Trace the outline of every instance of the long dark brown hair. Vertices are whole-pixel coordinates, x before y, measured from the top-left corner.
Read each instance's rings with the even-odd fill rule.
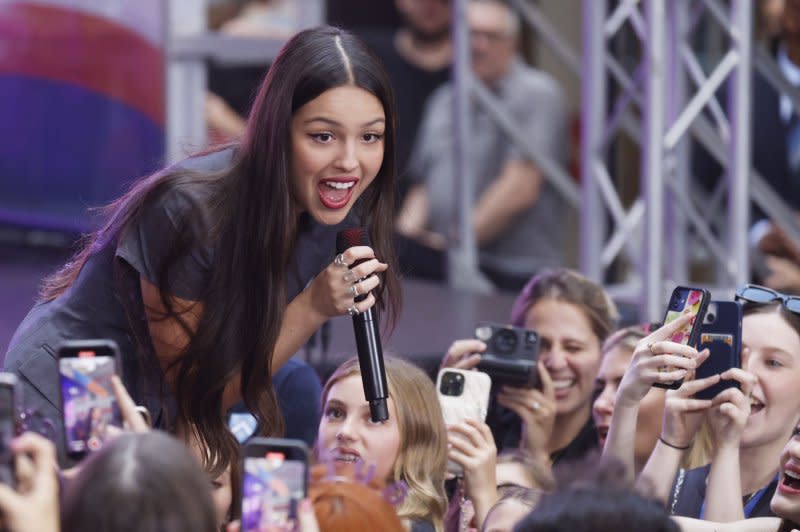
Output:
[[[290,130],[293,113],[328,89],[352,84],[373,94],[382,103],[386,121],[384,159],[376,178],[354,207],[360,223],[369,228],[376,255],[390,266],[375,294],[379,310],[386,310],[392,324],[400,309],[400,293],[392,235],[395,182],[395,121],[393,92],[388,78],[380,63],[359,39],[338,28],[323,27],[302,31],[287,42],[274,61],[257,94],[242,142],[235,146],[231,165],[223,171],[201,173],[168,169],[136,183],[129,192],[106,208],[107,224],[84,240],[78,254],[44,284],[42,300],[54,299],[70,288],[88,258],[131,228],[151,204],[174,192],[188,201],[187,214],[179,221],[174,242],[164,246],[169,255],[160,262],[157,281],[166,318],[174,319],[191,338],[179,361],[174,362],[177,421],[196,433],[201,449],[206,449],[205,464],[217,475],[234,459],[237,442],[225,427],[222,411],[223,392],[227,383],[238,375],[243,402],[258,420],[263,434],[280,435],[283,423],[271,382],[272,359],[286,304],[285,273],[293,253],[300,215],[292,204],[290,180],[291,156]],[[172,303],[175,264],[189,254],[211,247],[214,262],[202,296],[203,312],[196,327],[190,327]],[[141,301],[137,310],[135,294],[126,304],[142,360],[163,384],[163,375],[156,363],[148,333],[141,330]],[[191,191],[194,186],[206,191],[199,201]]]

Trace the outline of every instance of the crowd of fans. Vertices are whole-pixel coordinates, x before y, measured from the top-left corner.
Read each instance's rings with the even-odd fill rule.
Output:
[[[292,522],[297,530],[366,530],[607,531],[627,529],[644,531],[793,530],[800,518],[800,320],[778,293],[771,302],[744,302],[742,367],[696,381],[690,375],[708,354],[669,340],[690,319],[689,315],[649,332],[645,326],[613,331],[614,306],[601,287],[570,270],[551,270],[534,277],[521,293],[513,309],[515,321],[537,330],[541,341],[539,389],[496,389],[488,417],[446,426],[432,377],[408,361],[386,356],[385,364],[389,391],[389,421],[371,422],[357,359],[347,360],[329,377],[322,390],[318,438],[312,452],[308,498],[297,505]],[[233,462],[221,476],[205,472],[199,459],[203,450],[190,434],[171,435],[149,427],[117,378],[113,385],[128,429],[107,439],[104,447],[73,468],[59,471],[53,444],[35,433],[26,433],[11,441],[18,479],[16,488],[0,485],[0,505],[7,530],[237,530],[241,506],[241,462]],[[486,346],[477,340],[456,340],[442,360],[443,367],[476,367]],[[664,391],[651,385],[667,377],[655,368],[668,362],[686,377],[680,389]],[[694,399],[694,393],[722,379],[734,379],[740,383],[709,400]],[[464,474],[455,478],[447,473],[447,459],[458,462]],[[369,479],[353,473],[353,465],[370,466]],[[697,437],[705,426],[711,438]]]

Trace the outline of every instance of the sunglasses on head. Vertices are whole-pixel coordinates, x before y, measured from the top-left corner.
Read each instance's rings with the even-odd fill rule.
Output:
[[[747,284],[736,291],[735,300],[756,304],[769,304],[777,301],[781,301],[784,307],[789,311],[795,314],[800,314],[800,297],[788,295],[781,293],[766,287],[751,284]]]

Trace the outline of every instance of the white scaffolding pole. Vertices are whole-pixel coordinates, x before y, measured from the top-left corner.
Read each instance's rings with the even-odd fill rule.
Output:
[[[643,136],[641,174],[642,182],[641,186],[646,203],[645,220],[644,245],[643,298],[641,302],[641,314],[649,320],[657,320],[662,310],[663,288],[664,217],[663,210],[664,186],[664,153],[663,134],[665,123],[666,83],[666,38],[665,23],[666,17],[664,0],[648,0],[646,7],[646,37],[644,41],[645,97],[645,106],[643,110]]]

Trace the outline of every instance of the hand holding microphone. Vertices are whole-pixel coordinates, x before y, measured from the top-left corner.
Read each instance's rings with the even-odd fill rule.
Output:
[[[353,304],[346,310],[352,317],[364,392],[370,408],[371,420],[375,422],[389,419],[387,402],[388,394],[378,322],[374,307],[374,297],[369,292],[378,284],[376,276],[362,276],[358,266],[365,265],[366,258],[360,259],[349,265],[344,255],[345,251],[356,246],[370,246],[369,236],[364,228],[356,228],[340,231],[337,235],[336,247],[337,255],[334,264],[342,268],[344,282],[351,283],[348,290],[353,297]],[[363,308],[368,297],[373,299],[367,308]]]

